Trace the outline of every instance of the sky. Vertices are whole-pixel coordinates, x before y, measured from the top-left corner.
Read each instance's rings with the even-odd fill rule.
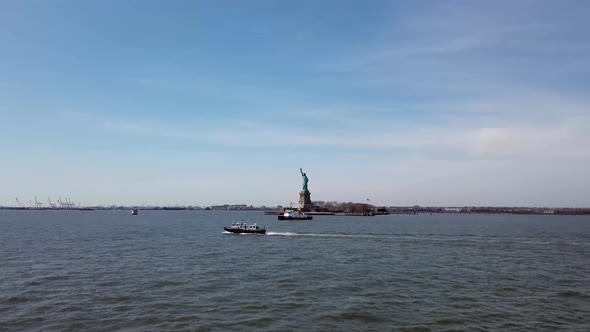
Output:
[[[67,197],[80,204],[197,205],[236,203],[273,206],[298,201],[301,184],[300,167],[307,173],[312,200],[367,201],[380,205],[590,207],[590,26],[588,1],[364,1],[330,0],[308,1],[122,1],[0,0],[0,205],[16,205],[15,197],[28,206],[35,196],[41,201]]]

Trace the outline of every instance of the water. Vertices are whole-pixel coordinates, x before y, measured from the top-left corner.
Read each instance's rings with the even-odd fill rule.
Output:
[[[357,217],[317,216],[310,222],[282,222],[258,212],[140,211],[139,216],[131,216],[129,211],[62,212],[57,211],[0,211],[0,331],[66,331],[155,330],[194,331],[487,331],[590,331],[590,217],[445,215]],[[268,235],[224,235],[222,226],[238,220],[266,224]]]

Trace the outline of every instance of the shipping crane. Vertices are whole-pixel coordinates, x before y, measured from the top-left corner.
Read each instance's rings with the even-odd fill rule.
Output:
[[[42,203],[38,201],[36,196],[34,196],[35,200],[35,208],[39,209],[40,208],[42,207]]]

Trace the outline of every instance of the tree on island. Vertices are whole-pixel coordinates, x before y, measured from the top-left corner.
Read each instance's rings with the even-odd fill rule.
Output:
[[[366,213],[377,210],[374,205],[364,203],[344,202],[330,201],[314,201],[314,206],[318,212],[355,213]]]

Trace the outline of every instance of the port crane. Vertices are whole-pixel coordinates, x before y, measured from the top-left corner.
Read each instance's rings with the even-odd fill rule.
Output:
[[[67,200],[67,206],[71,208],[71,207],[75,207],[75,203],[69,198],[65,199]]]
[[[35,202],[35,208],[37,208],[38,209],[42,207],[42,203],[38,201],[36,196],[34,196]]]
[[[74,207],[76,206],[74,202],[71,199],[67,198],[67,197],[62,200],[62,199],[60,196],[57,201],[59,204],[59,206],[63,208],[63,207],[68,208]]]

